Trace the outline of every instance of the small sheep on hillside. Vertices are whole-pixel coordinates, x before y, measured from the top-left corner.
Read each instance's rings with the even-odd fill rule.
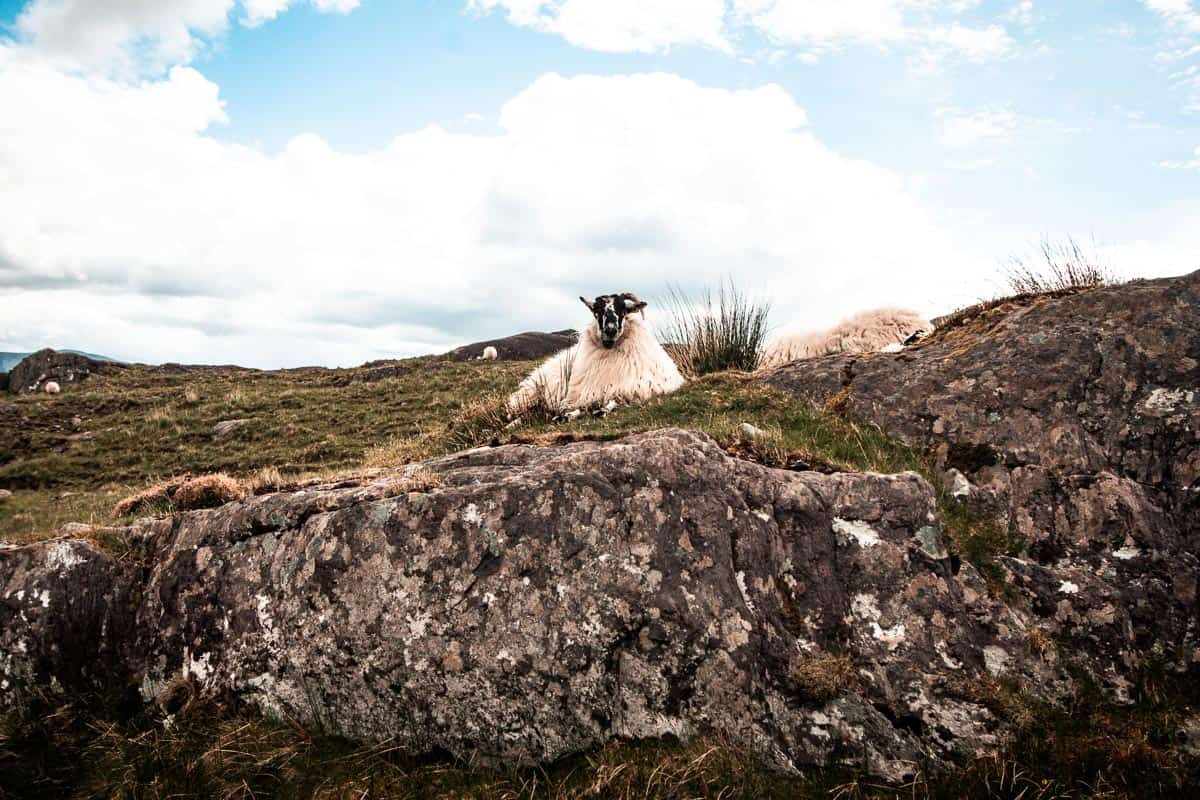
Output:
[[[488,346],[484,348],[480,357],[483,360],[498,360],[498,352],[495,346]]]
[[[55,395],[59,394],[61,391],[60,385],[54,381],[48,381],[43,387],[44,392],[48,394]]]
[[[893,351],[911,343],[922,334],[931,332],[935,327],[915,311],[896,308],[882,308],[862,312],[845,319],[829,330],[796,334],[779,338],[768,345],[761,361],[763,367],[779,366],[795,360],[840,353],[858,353],[884,351]]]
[[[653,335],[644,320],[645,303],[631,293],[600,295],[592,301],[580,298],[594,318],[583,331],[577,344],[554,355],[534,370],[508,399],[508,411],[516,417],[540,405],[557,412],[602,406],[612,401],[623,402],[643,399],[676,390],[684,384],[684,379],[674,362]]]

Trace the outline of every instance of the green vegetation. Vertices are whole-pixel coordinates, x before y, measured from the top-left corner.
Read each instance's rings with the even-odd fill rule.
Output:
[[[244,479],[267,467],[288,476],[359,466],[368,450],[390,438],[414,437],[447,416],[455,414],[468,399],[514,386],[529,364],[412,360],[340,371],[311,369],[265,372],[228,368],[181,370],[133,367],[66,387],[61,395],[0,396],[0,486],[14,491],[14,498],[0,506],[0,541],[21,542],[51,535],[65,522],[108,523],[114,503],[148,485],[177,475],[222,472]],[[219,441],[213,438],[213,426],[219,421],[245,418],[249,422]]]
[[[684,374],[691,377],[730,370],[752,371],[758,367],[767,341],[770,303],[757,303],[730,280],[720,286],[715,304],[710,290],[705,289],[696,297],[691,297],[678,287],[669,288],[667,295],[668,324],[661,335],[673,350],[676,361]]]

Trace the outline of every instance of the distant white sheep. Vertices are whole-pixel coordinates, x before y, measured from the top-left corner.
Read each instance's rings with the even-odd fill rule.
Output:
[[[593,321],[583,331],[577,344],[554,355],[534,370],[508,399],[510,414],[517,416],[540,404],[555,412],[600,407],[613,401],[624,402],[644,399],[679,389],[685,381],[674,362],[653,335],[644,320],[645,303],[629,292],[618,295],[602,295],[591,301],[580,299],[593,315]]]
[[[762,367],[774,367],[796,360],[838,353],[893,352],[902,347],[919,334],[932,332],[934,325],[914,311],[896,308],[880,308],[859,313],[845,319],[829,330],[796,334],[779,338],[768,345],[761,361]]]
[[[498,352],[496,347],[492,346],[486,346],[484,349],[480,358],[483,360],[498,360]]]
[[[48,394],[55,395],[59,394],[61,391],[60,385],[54,381],[48,381],[43,387],[44,392]]]

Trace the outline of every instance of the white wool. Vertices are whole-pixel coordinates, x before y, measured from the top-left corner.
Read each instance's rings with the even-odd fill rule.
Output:
[[[59,394],[61,390],[60,386],[57,382],[53,381],[49,381],[43,386],[44,391],[48,394]]]
[[[542,401],[553,411],[598,407],[611,401],[626,402],[644,399],[679,389],[685,382],[673,360],[651,333],[640,315],[630,314],[625,319],[622,333],[612,349],[603,348],[595,320],[584,330],[576,345],[553,356],[534,370],[508,399],[510,413],[519,414]]]
[[[498,360],[498,350],[493,346],[484,347],[481,357],[484,360]]]
[[[795,360],[839,353],[857,353],[881,351],[902,344],[915,333],[922,331],[931,332],[935,327],[915,311],[896,308],[882,308],[861,312],[845,319],[829,330],[796,334],[779,338],[768,345],[760,365],[766,367],[778,366]]]

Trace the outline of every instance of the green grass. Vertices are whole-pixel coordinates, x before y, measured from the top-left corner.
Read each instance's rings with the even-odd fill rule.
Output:
[[[228,369],[173,373],[135,367],[64,388],[62,395],[0,396],[0,487],[15,491],[12,500],[0,506],[0,541],[29,541],[52,533],[65,522],[105,523],[115,501],[159,479],[184,473],[224,472],[243,478],[264,467],[276,467],[286,475],[355,467],[378,442],[416,436],[439,420],[456,413],[466,399],[513,386],[530,365],[505,363],[461,363],[416,359],[401,363],[410,371],[376,382],[354,382],[372,373],[371,369],[260,372]],[[250,423],[222,441],[213,441],[212,425],[228,419],[250,419]]]
[[[716,302],[707,288],[694,297],[690,296],[680,287],[669,287],[666,298],[667,324],[661,334],[664,340],[674,345],[677,362],[685,375],[697,376],[730,370],[752,371],[759,366],[769,332],[770,302],[756,302],[748,293],[739,289],[731,278],[719,285]]]

